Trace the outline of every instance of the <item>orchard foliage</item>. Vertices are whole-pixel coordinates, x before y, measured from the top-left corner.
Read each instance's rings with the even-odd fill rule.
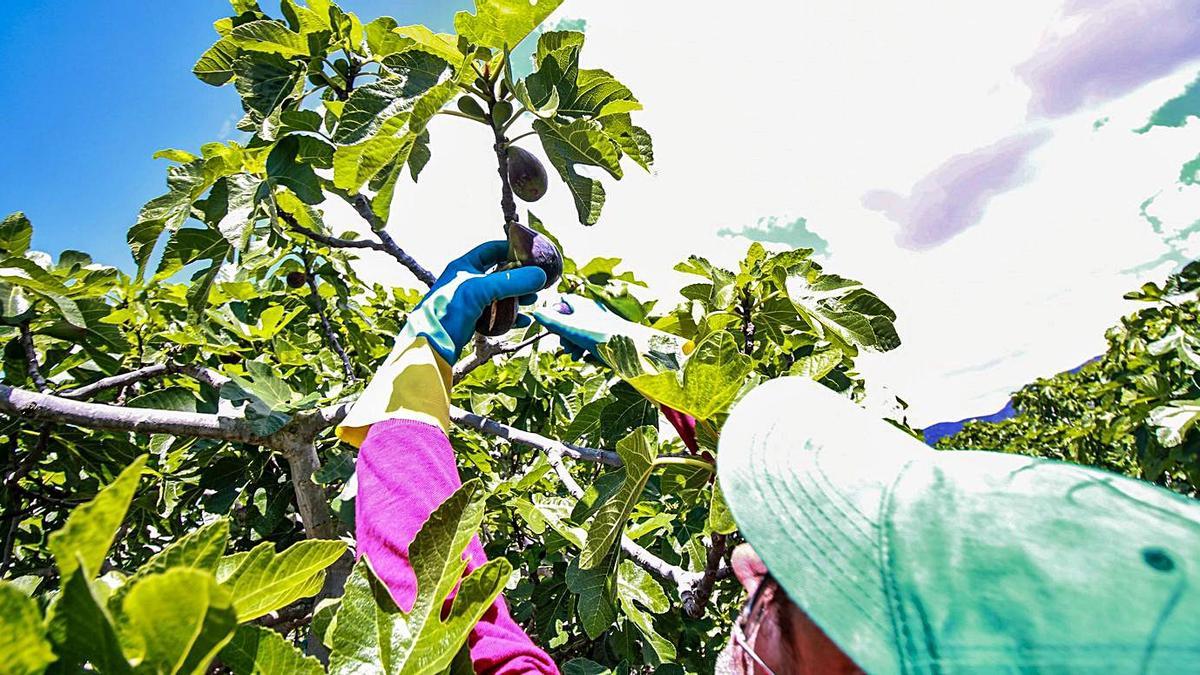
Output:
[[[439,552],[417,572],[419,597],[411,612],[401,612],[364,560],[353,564],[354,448],[338,443],[332,431],[383,358],[423,290],[367,285],[355,272],[358,251],[386,255],[427,286],[435,278],[392,237],[398,182],[418,179],[434,148],[429,125],[435,114],[489,126],[493,138],[479,157],[497,166],[500,228],[520,222],[511,178],[533,176],[517,196],[539,198],[541,176],[514,144],[538,142],[552,168],[546,190],[570,193],[582,225],[597,223],[607,194],[589,165],[618,180],[627,165],[652,166],[651,136],[634,122],[641,103],[611,73],[582,65],[583,34],[556,30],[538,36],[532,74],[514,79],[509,53],[552,13],[561,0],[477,0],[476,12],[457,15],[455,36],[380,18],[366,23],[328,0],[284,1],[276,18],[252,0],[232,0],[233,15],[215,22],[218,39],[197,61],[194,74],[209,85],[234,87],[243,105],[240,140],[157,153],[169,163],[166,192],[145,204],[127,235],[134,265],[128,271],[97,264],[81,251],[64,251],[57,260],[29,248],[33,225],[19,212],[0,222],[0,339],[4,340],[0,441],[4,488],[0,493],[0,639],[16,671],[177,673],[462,672],[465,635],[502,588],[516,618],[570,672],[707,672],[725,637],[739,588],[729,578],[728,553],[739,538],[713,478],[717,439],[731,404],[758,381],[785,374],[804,375],[857,398],[865,390],[853,364],[859,352],[897,346],[892,310],[860,284],[822,270],[807,249],[774,254],[755,244],[735,271],[693,257],[677,268],[696,278],[673,308],[637,297],[642,283],[615,258],[565,259],[557,290],[583,294],[631,321],[654,326],[674,336],[644,351],[618,339],[601,347],[607,364],[572,359],[549,347],[536,326],[495,341],[479,337],[455,370],[453,440],[467,484],[432,517],[412,547]],[[460,551],[477,531],[493,561],[463,580],[449,614],[437,613],[462,570]],[[348,203],[361,224],[326,222],[332,201]],[[527,213],[526,224],[557,244],[551,226]],[[527,164],[510,172],[510,155]]]
[[[1195,428],[1200,416],[1200,331],[1196,330],[1200,311],[1200,263],[1193,262],[1161,285],[1150,283],[1124,297],[1147,304],[1107,331],[1107,352],[1075,371],[1041,379],[1017,392],[1012,399],[1018,415],[995,423],[971,422],[961,432],[940,442],[940,447],[993,450],[1046,457],[1097,466],[1163,485],[1186,495],[1197,496],[1200,483],[1200,435]]]

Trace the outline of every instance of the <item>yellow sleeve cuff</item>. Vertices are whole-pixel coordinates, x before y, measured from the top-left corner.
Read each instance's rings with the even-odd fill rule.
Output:
[[[452,368],[430,346],[425,338],[401,333],[392,352],[353,405],[348,415],[336,429],[337,436],[342,440],[357,447],[363,442],[371,425],[390,419],[409,419],[439,426],[448,434],[450,423],[449,414]]]

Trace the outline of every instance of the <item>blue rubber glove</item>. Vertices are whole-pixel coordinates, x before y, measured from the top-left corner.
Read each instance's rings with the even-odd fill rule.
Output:
[[[487,274],[487,270],[508,259],[508,242],[501,240],[484,243],[450,263],[424,298],[409,315],[407,329],[426,338],[430,344],[447,363],[456,363],[462,350],[475,332],[475,325],[487,305],[496,300],[517,296],[521,305],[531,305],[536,299],[536,294],[546,282],[545,273],[535,265]],[[516,326],[528,326],[531,322],[529,317],[518,315]]]
[[[597,346],[618,335],[628,337],[644,352],[657,345],[674,345],[681,348],[686,341],[682,338],[627,320],[606,308],[598,301],[578,295],[564,294],[556,301],[552,300],[540,304],[532,313],[535,320],[559,337],[565,351],[577,359],[587,353],[602,361]]]

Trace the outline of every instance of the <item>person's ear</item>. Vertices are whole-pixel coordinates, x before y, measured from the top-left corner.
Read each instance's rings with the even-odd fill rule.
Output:
[[[748,595],[752,595],[765,578],[768,573],[766,566],[750,544],[744,543],[736,547],[731,556],[731,564],[734,574],[745,589]]]

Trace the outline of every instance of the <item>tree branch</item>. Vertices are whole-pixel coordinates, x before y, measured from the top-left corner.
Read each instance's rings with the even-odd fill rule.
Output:
[[[455,365],[453,372],[453,382],[457,383],[465,376],[497,355],[517,352],[524,348],[533,344],[548,336],[549,332],[543,332],[520,343],[498,342],[492,341],[480,334],[475,334],[474,349],[470,358]]]
[[[299,224],[292,215],[282,211],[278,212],[281,219],[285,221],[291,229],[308,238],[332,248],[369,249],[389,254],[403,265],[426,286],[432,286],[436,281],[436,277],[403,250],[383,228],[372,210],[366,197],[362,195],[352,195],[342,190],[330,190],[349,204],[367,223],[379,241],[367,240],[353,240],[333,237],[316,232]]]
[[[296,443],[289,447],[281,448],[281,452],[288,462],[299,514],[307,536],[316,539],[333,539],[337,537],[337,523],[331,511],[327,497],[322,486],[313,481],[312,476],[321,466],[314,444],[310,441]]]
[[[383,252],[387,252],[383,244],[377,241],[366,239],[358,239],[354,240],[334,237],[311,230],[300,225],[291,214],[281,211],[278,216],[285,221],[292,230],[314,241],[333,248],[369,249]]]
[[[362,194],[352,195],[340,189],[334,192],[355,209],[358,214],[365,220],[372,231],[379,239],[383,251],[389,254],[407,268],[415,276],[427,286],[432,287],[436,280],[435,276],[404,251],[386,231],[373,211],[369,199]]]
[[[180,371],[173,364],[155,364],[132,371],[101,379],[60,394],[61,397],[77,400],[89,398],[95,394],[108,389],[125,386],[138,382]]]
[[[509,142],[505,135],[504,129],[495,122],[494,112],[495,102],[488,102],[488,109],[489,117],[492,121],[492,126],[494,134],[494,151],[497,159],[498,171],[501,181],[501,206],[503,215],[505,219],[505,229],[506,233],[508,223],[519,222],[512,190],[508,175],[508,156],[507,152]]]
[[[331,347],[341,360],[345,377],[348,382],[355,382],[357,378],[355,376],[353,366],[346,352],[341,344],[339,337],[328,318],[326,305],[320,296],[310,260],[306,258],[305,263],[306,270],[305,276],[315,308],[319,317],[325,337]]]
[[[290,422],[274,434],[264,435],[256,433],[245,419],[210,414],[142,408],[134,408],[78,401],[54,395],[38,393],[0,384],[0,413],[43,422],[69,424],[89,429],[143,433],[163,433],[187,437],[208,438],[233,442],[244,442],[282,451],[288,449],[297,437],[310,436],[343,420],[349,403],[336,404],[310,413],[297,413]],[[210,380],[219,381],[223,376],[209,373]]]
[[[23,348],[26,361],[27,370],[31,380],[39,391],[44,392],[49,391],[49,385],[41,373],[36,351],[28,321],[24,321],[19,325],[20,333],[20,341]]]
[[[562,462],[563,457],[615,466],[623,465],[620,459],[614,452],[589,448],[566,443],[515,428],[452,406],[451,419],[458,425],[538,449],[545,453],[548,461],[569,493],[578,499],[583,497],[584,491]],[[622,550],[635,564],[659,578],[675,584],[684,602],[684,612],[699,612],[698,616],[702,615],[715,582],[729,577],[732,573],[731,567],[722,564],[725,540],[722,536],[718,549],[716,537],[709,551],[705,572],[693,572],[669,563],[623,535],[621,539]]]
[[[681,593],[684,613],[691,618],[696,619],[701,618],[704,614],[705,607],[709,601],[725,552],[727,539],[726,535],[714,533],[707,551],[705,568],[698,581],[687,593]]]
[[[557,452],[564,456],[580,461],[593,462],[615,467],[623,465],[620,459],[614,452],[575,445],[548,438],[534,433],[518,429],[452,406],[450,412],[452,420],[457,424],[484,433],[541,450],[546,453]]]
[[[668,563],[633,541],[629,537],[622,535],[621,542],[622,551],[638,566],[662,579],[675,583],[682,594],[695,586],[700,580],[701,574],[685,570],[681,567]],[[563,452],[557,448],[546,451],[547,460],[571,495],[578,499],[583,497],[585,492],[562,462]]]

